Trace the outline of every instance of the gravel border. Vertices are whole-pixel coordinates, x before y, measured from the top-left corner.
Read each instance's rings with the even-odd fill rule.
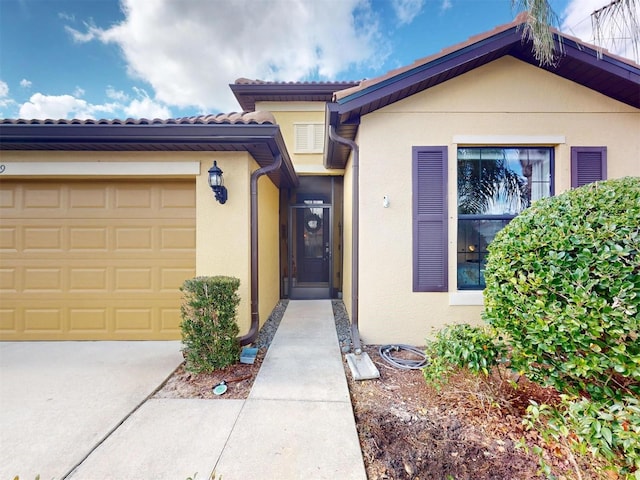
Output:
[[[289,303],[289,299],[281,299],[274,308],[270,315],[261,328],[253,345],[258,348],[268,348],[271,343],[286,309]],[[339,345],[342,353],[348,353],[351,349],[352,345],[350,323],[349,318],[342,300],[332,300],[332,306]]]

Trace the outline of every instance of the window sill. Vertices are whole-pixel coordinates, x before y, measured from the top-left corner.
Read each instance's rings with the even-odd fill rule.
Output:
[[[484,306],[483,294],[483,290],[465,291],[459,291],[451,292],[449,294],[449,306]]]

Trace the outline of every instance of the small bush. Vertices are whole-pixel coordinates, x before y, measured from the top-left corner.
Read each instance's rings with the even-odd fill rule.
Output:
[[[466,367],[473,373],[477,374],[482,373],[487,377],[491,368],[504,360],[505,350],[503,344],[499,342],[491,329],[484,327],[476,327],[466,324],[448,325],[436,333],[435,340],[428,341],[425,352],[429,360],[427,365],[422,369],[426,381],[433,384],[438,388],[447,381],[448,377],[458,369]]]
[[[198,277],[186,280],[181,288],[183,295],[183,302],[181,308],[182,321],[181,326],[183,349],[186,361],[186,369],[196,373],[210,372],[238,362],[240,353],[240,347],[237,337],[239,330],[236,320],[237,310],[240,298],[236,292],[241,282],[237,278],[222,276],[213,277]]]
[[[640,245],[640,178],[627,178],[591,184],[536,203],[517,217],[498,233],[491,245],[486,269],[485,310],[484,318],[499,331],[509,336],[512,366],[533,380],[573,395],[587,395],[594,401],[640,395]]]
[[[585,399],[576,400],[563,395],[562,402],[556,408],[533,402],[528,408],[524,423],[527,428],[534,428],[540,432],[545,440],[558,443],[583,456],[589,455],[602,457],[607,463],[598,470],[610,471],[615,472],[615,476],[608,478],[640,479],[640,400],[633,397],[626,397],[619,401],[605,401],[595,402]],[[548,471],[541,457],[542,469]]]

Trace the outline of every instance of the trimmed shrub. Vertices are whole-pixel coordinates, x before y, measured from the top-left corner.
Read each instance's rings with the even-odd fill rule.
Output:
[[[224,276],[198,277],[186,280],[181,287],[183,294],[183,302],[181,306],[182,321],[181,326],[183,350],[186,361],[186,369],[196,373],[210,372],[238,362],[240,353],[240,347],[237,337],[239,330],[236,320],[238,306],[240,299],[237,293],[240,283],[238,278]]]
[[[595,183],[537,202],[508,224],[491,242],[485,275],[485,320],[510,339],[512,367],[539,383],[553,386],[562,392],[589,397],[595,401],[610,399],[619,400],[628,395],[640,395],[640,222],[640,178],[625,178]]]

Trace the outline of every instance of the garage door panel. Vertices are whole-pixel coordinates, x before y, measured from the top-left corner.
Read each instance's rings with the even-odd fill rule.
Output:
[[[184,250],[190,254],[195,248],[195,231],[193,219],[179,219],[165,220],[159,226],[158,219],[118,219],[118,225],[105,225],[105,219],[40,220],[36,219],[21,219],[19,225],[10,224],[11,219],[2,218],[0,226],[0,251],[3,255],[2,260],[6,261],[11,253],[19,254],[21,258],[39,257],[46,258],[51,252],[109,252],[109,256],[124,254],[131,250],[157,257],[165,254],[165,250]]]
[[[68,190],[68,209],[99,209],[106,212],[109,206],[108,202],[110,189],[106,188],[97,187],[89,185],[71,185]]]
[[[180,339],[180,295],[174,293],[159,301],[153,293],[146,295],[117,295],[106,302],[103,295],[78,295],[73,298],[73,303],[60,301],[59,296],[47,295],[30,296],[19,303],[15,302],[12,308],[0,308],[0,337],[4,340],[50,340],[73,339],[91,340],[110,339]]]
[[[88,251],[97,252],[107,252],[108,248],[109,228],[99,226],[93,227],[84,225],[82,226],[68,226],[69,251],[74,252],[84,252]]]
[[[193,182],[161,182],[157,181],[141,182],[90,181],[90,183],[80,181],[63,183],[59,181],[35,181],[23,180],[18,186],[11,181],[3,181],[0,185],[0,206],[4,218],[58,218],[62,219],[81,218],[112,218],[116,215],[122,215],[122,219],[131,218],[148,218],[149,211],[154,210],[155,218],[186,218],[195,219],[195,190]]]
[[[0,253],[16,253],[18,250],[18,229],[13,226],[0,226]]]
[[[88,186],[80,182],[33,182],[19,183],[1,182],[0,188],[0,340],[116,339],[180,339],[180,287],[185,279],[195,276],[195,187],[192,181],[159,182],[94,182]]]
[[[63,199],[65,195],[65,191],[62,190],[54,183],[45,185],[40,184],[30,185],[25,188],[23,192],[23,207],[26,211],[37,209],[35,210],[43,209],[47,211],[60,210],[64,209]]]
[[[5,332],[13,334],[19,330],[19,326],[17,320],[17,312],[12,308],[0,308],[0,335]]]
[[[98,334],[108,335],[109,330],[108,325],[108,319],[109,317],[107,308],[88,308],[74,307],[69,309],[69,330],[77,334],[93,335]]]
[[[117,227],[115,230],[115,249],[119,251],[136,250],[147,251],[151,252],[153,249],[153,227]]]
[[[24,268],[24,278],[22,292],[28,294],[30,293],[35,294],[49,293],[53,292],[58,293],[62,293],[64,289],[63,279],[64,281],[63,269],[59,267],[51,267],[47,268],[43,267],[38,267],[34,268]]]
[[[109,286],[109,269],[106,267],[88,267],[71,267],[68,269],[69,275],[69,282],[68,291],[73,294],[76,294],[86,292],[103,292],[108,290]]]
[[[28,334],[37,335],[41,333],[51,335],[62,335],[64,331],[64,314],[63,309],[54,306],[50,308],[33,306],[29,306],[24,309],[24,331]]]
[[[174,267],[164,267],[160,269],[160,282],[159,289],[165,294],[178,291],[184,282],[184,280],[195,276],[195,270],[186,268]]]
[[[185,250],[190,251],[195,249],[195,230],[192,228],[187,228],[179,226],[165,226],[160,229],[160,248],[163,250]]]
[[[68,265],[62,265],[59,259],[29,260],[20,264],[16,261],[13,265],[3,265],[0,269],[0,292],[7,295],[13,293],[22,295],[25,300],[31,295],[37,295],[49,292],[66,292],[74,294],[90,293],[113,294],[121,294],[136,290],[143,292],[156,291],[164,294],[173,292],[176,296],[184,280],[195,276],[195,269],[187,264],[188,258],[165,260],[159,265],[160,258],[150,260],[137,258],[118,263],[108,259],[93,258],[91,259],[70,261]],[[3,297],[3,302],[9,300],[9,297]]]

